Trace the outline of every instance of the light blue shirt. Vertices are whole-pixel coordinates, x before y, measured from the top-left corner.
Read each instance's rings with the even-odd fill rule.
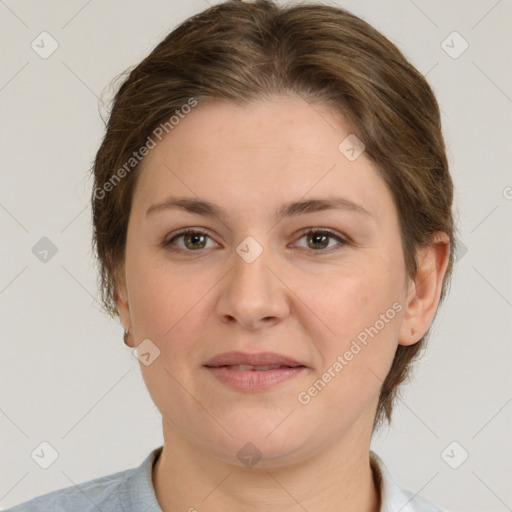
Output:
[[[152,481],[152,469],[163,447],[161,446],[152,451],[138,467],[94,479],[81,484],[53,491],[25,502],[9,509],[5,512],[92,512],[158,512],[162,512],[155,493]],[[407,491],[401,490],[393,480],[382,460],[374,452],[370,452],[374,468],[380,473],[380,490],[382,503],[380,512],[443,512],[422,498]]]

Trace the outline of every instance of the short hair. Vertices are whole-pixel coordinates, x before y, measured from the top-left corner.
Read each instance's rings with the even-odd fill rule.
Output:
[[[282,94],[298,95],[313,105],[326,105],[348,122],[351,130],[365,145],[365,153],[376,165],[377,171],[389,189],[398,213],[407,276],[414,276],[417,269],[416,255],[419,248],[431,242],[433,233],[443,232],[448,235],[451,248],[440,299],[445,297],[454,259],[455,230],[452,212],[453,186],[448,166],[438,104],[431,88],[425,79],[406,59],[394,44],[365,21],[341,8],[308,3],[292,6],[280,6],[269,0],[242,1],[230,0],[209,8],[178,25],[126,77],[115,94],[104,137],[93,164],[94,186],[92,197],[93,221],[93,240],[99,265],[103,305],[113,316],[117,315],[118,271],[124,259],[127,228],[139,161],[134,155],[147,144],[153,131],[164,122],[171,129],[169,119],[193,99],[199,103],[214,97],[245,105]],[[391,368],[382,385],[373,429],[386,418],[389,423],[398,386],[408,377],[412,362],[425,344],[430,328],[416,344],[397,347]]]

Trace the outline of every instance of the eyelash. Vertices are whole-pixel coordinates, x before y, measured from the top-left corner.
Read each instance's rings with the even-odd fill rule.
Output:
[[[320,250],[310,249],[313,251],[318,253],[329,254],[334,251],[340,249],[344,246],[349,244],[349,241],[333,231],[329,229],[311,228],[302,232],[298,240],[299,240],[306,236],[313,234],[322,234],[326,235],[330,238],[333,238],[339,241],[339,245],[328,249],[318,249]],[[171,252],[187,252],[185,253],[201,252],[201,249],[195,250],[191,250],[173,247],[172,246],[172,242],[178,238],[191,233],[205,236],[211,238],[208,233],[200,229],[194,228],[187,228],[180,231],[170,238],[162,243],[162,247]]]

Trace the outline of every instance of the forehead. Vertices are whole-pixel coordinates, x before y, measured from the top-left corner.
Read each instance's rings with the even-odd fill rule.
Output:
[[[336,193],[351,195],[377,212],[391,200],[388,191],[371,160],[363,153],[356,159],[349,159],[343,151],[347,138],[353,137],[347,123],[326,106],[311,104],[300,98],[284,96],[243,105],[217,100],[201,103],[182,119],[145,158],[141,165],[137,197],[144,201],[161,201],[168,194],[195,196],[246,208],[253,207],[261,211],[261,206],[291,201],[309,194],[316,197]]]
[[[214,154],[217,160],[223,153],[227,158],[244,158],[246,154],[255,153],[254,148],[265,151],[256,151],[262,158],[268,155],[293,153],[312,156],[327,151],[337,155],[340,136],[350,132],[346,122],[341,116],[335,116],[332,110],[325,106],[311,104],[297,96],[278,96],[271,99],[255,101],[249,104],[241,104],[219,99],[210,99],[194,108],[188,115],[184,116],[166,137],[157,150],[152,152],[146,159],[149,164],[156,154],[165,152],[165,148],[181,149],[176,157],[195,157],[198,153],[206,156]]]

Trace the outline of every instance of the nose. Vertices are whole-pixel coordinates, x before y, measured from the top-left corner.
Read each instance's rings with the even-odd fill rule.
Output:
[[[238,324],[245,329],[256,330],[276,324],[283,320],[289,313],[289,303],[287,295],[287,287],[279,277],[279,267],[269,250],[265,249],[254,261],[243,256],[243,252],[233,252],[233,266],[223,282],[218,304],[218,312],[224,322]]]

